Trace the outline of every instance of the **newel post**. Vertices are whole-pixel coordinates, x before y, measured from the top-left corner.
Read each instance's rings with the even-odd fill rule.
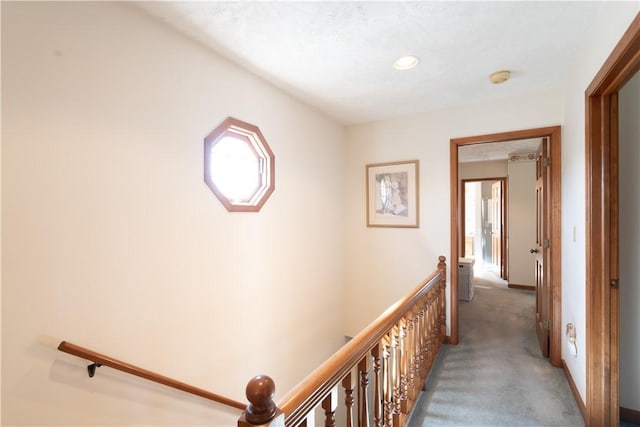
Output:
[[[437,267],[438,269],[439,270],[444,271],[446,274],[446,257],[441,255],[441,256],[438,257],[439,262]],[[446,277],[445,276],[444,281],[446,281]]]
[[[285,420],[284,413],[276,407],[273,397],[275,393],[275,382],[268,376],[262,374],[251,379],[246,388],[246,396],[250,403],[248,405],[245,411],[240,417],[238,421],[238,427],[257,427],[255,426],[281,427],[285,427]]]

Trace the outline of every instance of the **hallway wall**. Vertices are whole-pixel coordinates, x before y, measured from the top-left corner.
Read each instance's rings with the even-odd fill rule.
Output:
[[[2,425],[95,426],[99,425],[208,426],[235,425],[240,412],[102,367],[91,380],[86,376],[87,361],[56,351],[57,344],[64,339],[243,402],[246,383],[254,375],[266,373],[275,378],[277,399],[342,344],[343,214],[344,128],[256,77],[123,2],[2,2]],[[259,213],[227,213],[203,181],[203,138],[229,115],[258,125],[275,153],[275,191]]]
[[[535,255],[530,253],[530,249],[535,247],[536,238],[535,191],[535,171],[536,165],[535,161],[521,161],[508,161],[508,247],[509,253],[508,260],[509,284],[531,286],[535,285]]]
[[[562,326],[572,322],[576,329],[577,356],[570,355],[566,340],[562,339],[562,355],[584,402],[586,395],[586,320],[585,279],[586,275],[585,216],[585,91],[640,9],[640,1],[631,2],[608,2],[601,12],[600,25],[594,27],[589,41],[582,47],[568,81],[564,96],[562,141]]]
[[[496,160],[492,161],[483,161],[459,163],[458,169],[458,173],[460,181],[464,179],[475,179],[488,178],[503,177],[507,176],[507,160]]]
[[[619,292],[620,311],[620,405],[625,408],[640,411],[640,338],[640,262],[640,191],[640,119],[640,72],[619,92],[620,130],[620,173],[619,177],[620,213],[620,284]]]
[[[450,233],[449,142],[452,138],[555,125],[562,121],[562,91],[551,91],[479,105],[465,106],[348,127],[347,132],[346,194],[346,253],[345,302],[347,307],[355,308],[346,312],[346,335],[353,334],[373,319],[392,302],[413,288],[428,274],[434,270],[438,254],[450,257]],[[420,229],[366,228],[364,171],[366,164],[401,160],[418,158],[420,166]],[[368,304],[361,303],[365,298]]]

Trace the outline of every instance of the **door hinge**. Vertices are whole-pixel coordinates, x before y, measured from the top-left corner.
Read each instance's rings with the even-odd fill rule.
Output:
[[[616,289],[618,289],[619,283],[619,279],[611,279],[610,282],[611,288]]]
[[[551,161],[549,157],[545,157],[542,159],[542,163],[544,167],[549,167],[551,163]]]
[[[548,319],[544,321],[544,329],[548,331],[550,330],[550,319],[549,321]]]
[[[544,239],[543,240],[543,248],[550,248],[550,239],[546,238]]]

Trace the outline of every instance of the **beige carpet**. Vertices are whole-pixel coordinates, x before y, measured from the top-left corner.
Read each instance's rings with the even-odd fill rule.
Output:
[[[583,420],[562,370],[551,366],[548,359],[542,358],[534,327],[535,292],[507,288],[506,282],[499,280],[491,272],[480,272],[482,277],[474,277],[475,295],[471,302],[460,301],[460,343],[456,346],[445,345],[428,381],[426,390],[421,397],[409,423],[409,427],[426,426],[584,426]]]

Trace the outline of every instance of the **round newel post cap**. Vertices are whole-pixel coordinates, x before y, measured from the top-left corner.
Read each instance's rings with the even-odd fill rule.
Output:
[[[441,256],[438,257],[439,262],[438,265],[438,269],[444,270],[445,268],[446,270],[446,257],[441,255]]]
[[[263,375],[259,375],[252,378],[249,382],[246,388],[246,396],[250,403],[245,412],[245,417],[248,422],[258,425],[266,423],[274,417],[276,412],[276,406],[273,397],[275,393],[275,383],[269,376]]]

